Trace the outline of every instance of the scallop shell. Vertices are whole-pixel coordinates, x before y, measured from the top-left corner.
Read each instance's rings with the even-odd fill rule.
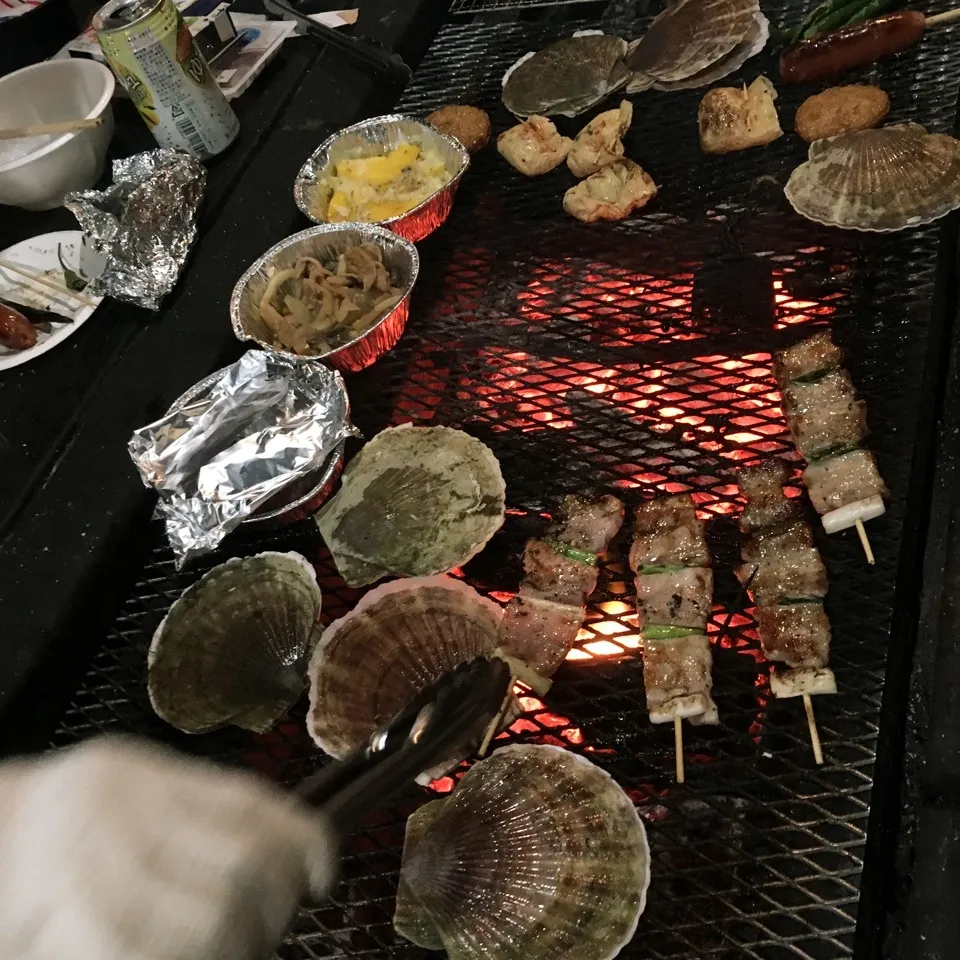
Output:
[[[685,80],[704,71],[732,52],[747,37],[759,13],[759,0],[680,0],[660,13],[627,59],[626,66],[632,71],[663,83]]]
[[[401,935],[428,949],[445,948],[450,960],[609,960],[631,940],[644,907],[649,880],[649,852],[644,827],[630,799],[608,774],[585,759],[555,746],[506,746],[472,767],[449,798],[430,802],[408,820],[394,926]]]
[[[657,89],[663,91],[694,89],[708,85],[726,77],[738,70],[746,61],[762,51],[769,39],[770,25],[766,17],[758,11],[745,36],[728,54],[699,72],[685,79],[672,82],[654,82],[653,86]]]
[[[532,55],[528,54],[510,68],[503,80],[502,98],[506,108],[523,120],[534,115],[549,116],[561,115],[574,117],[584,112],[627,82],[630,74],[622,62],[628,45],[620,37],[598,34],[580,34],[560,41]]]
[[[456,666],[480,656],[491,657],[497,647],[502,609],[463,583],[447,577],[435,577],[395,581],[370,591],[350,614],[332,623],[324,632],[309,666],[310,702],[307,724],[312,739],[327,753],[341,760],[366,742],[418,694]]]
[[[811,220],[825,225],[864,231],[889,232],[929,223],[960,207],[960,141],[945,135],[929,134],[918,124],[904,124],[852,132],[811,143],[807,160],[793,172],[785,188],[785,196],[796,211]]]
[[[148,655],[148,694],[157,715],[185,733],[202,733],[231,724],[255,732],[267,732],[303,693],[307,664],[319,634],[316,626],[321,606],[321,594],[313,567],[297,553],[266,552],[247,558],[234,558],[212,569],[175,601],[153,636]]]
[[[356,588],[392,574],[399,576],[428,576],[452,570],[475,556],[504,522],[505,486],[498,462],[487,446],[465,433],[448,427],[415,427],[408,425],[386,429],[374,437],[345,469],[341,490],[317,513],[315,518],[345,583]]]

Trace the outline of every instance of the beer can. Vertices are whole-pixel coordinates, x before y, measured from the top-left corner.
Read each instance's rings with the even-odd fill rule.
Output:
[[[110,0],[93,18],[93,28],[107,62],[128,93],[160,146],[180,150],[205,159],[219,154],[234,141],[239,131],[239,122],[232,108],[222,93],[173,0]]]

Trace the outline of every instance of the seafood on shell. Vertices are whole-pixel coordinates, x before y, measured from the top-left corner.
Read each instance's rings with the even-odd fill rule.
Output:
[[[811,143],[807,160],[792,172],[784,192],[793,209],[806,218],[825,225],[862,231],[889,232],[929,223],[960,207],[960,141],[949,136],[929,133],[918,124],[898,124],[842,134]]]
[[[631,940],[644,908],[650,873],[646,832],[632,801],[607,773],[587,760],[556,746],[507,745],[472,767],[449,797],[428,803],[409,817],[393,926],[402,936],[427,949],[445,949],[450,960],[556,960],[610,960]]]
[[[758,0],[680,0],[668,7],[655,19],[646,33],[632,46],[625,62],[634,75],[627,90],[633,92],[655,84],[666,89],[672,89],[667,85],[698,78],[694,86],[706,84],[735,70],[750,56],[762,49],[769,34],[769,27],[760,11]]]
[[[584,222],[593,222],[599,220],[621,220],[645,206],[657,193],[657,187],[652,178],[637,164],[631,160],[624,158],[606,166],[566,191],[563,200],[563,209],[569,214]]]
[[[297,553],[266,552],[247,558],[233,558],[209,571],[174,603],[153,636],[148,655],[148,694],[157,715],[185,733],[201,733],[232,725],[256,732],[267,732],[303,693],[308,662],[319,635],[317,624],[322,596],[313,567]]]
[[[623,61],[627,48],[627,42],[616,36],[588,33],[564,39],[537,52],[525,55],[507,71],[503,79],[502,100],[508,111],[523,119],[536,115],[548,117],[558,115],[573,117],[580,115],[626,84],[630,74]]]
[[[577,135],[567,156],[567,166],[577,178],[583,178],[596,173],[604,167],[624,157],[624,147],[622,139],[631,125],[633,114],[633,105],[625,99],[617,109],[603,112],[590,121]]]
[[[461,582],[444,576],[393,581],[367,593],[352,612],[330,624],[323,633],[309,666],[310,704],[306,727],[320,749],[340,760],[368,741],[373,734],[396,716],[416,696],[455,667],[480,656],[493,658],[498,645],[502,608]]]
[[[461,431],[446,427],[418,427],[407,425],[383,430],[368,443],[344,470],[341,489],[314,517],[344,581],[351,587],[367,585],[389,575],[416,577],[448,572],[474,557],[502,525],[505,511],[505,485],[497,459],[483,443]]]

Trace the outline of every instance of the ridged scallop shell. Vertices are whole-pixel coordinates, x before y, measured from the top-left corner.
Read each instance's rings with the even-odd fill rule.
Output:
[[[769,39],[770,25],[766,17],[758,11],[744,38],[727,54],[699,72],[685,79],[672,82],[654,82],[654,88],[663,91],[694,89],[708,85],[726,77],[738,70],[746,61],[761,52]]]
[[[649,880],[649,853],[645,830],[632,802],[609,775],[582,757],[553,746],[507,746],[473,766],[450,797],[422,806],[408,821],[394,925],[401,935],[428,949],[444,948],[451,960],[610,960],[631,940],[644,907]]]
[[[731,53],[747,37],[759,13],[759,0],[680,0],[661,12],[627,58],[626,65],[632,71],[662,83],[681,81],[700,73]]]
[[[175,601],[153,636],[148,655],[148,694],[157,715],[186,733],[202,733],[231,724],[255,732],[267,732],[303,693],[307,664],[319,635],[317,622],[321,606],[321,594],[313,567],[297,553],[266,552],[247,558],[234,558],[212,569]]]
[[[392,719],[419,693],[456,666],[480,656],[492,656],[497,647],[502,612],[499,606],[459,581],[441,576],[395,581],[370,591],[350,614],[332,623],[324,632],[309,667],[310,703],[307,725],[311,737],[326,753],[341,759],[366,742],[380,728]]]
[[[408,425],[383,430],[368,443],[344,470],[341,489],[316,515],[316,521],[346,584],[357,588],[390,575],[414,577],[445,573],[463,564],[477,554],[503,523],[505,508],[505,485],[497,459],[484,444],[460,430],[444,427],[416,427]]]
[[[508,71],[503,80],[502,98],[507,109],[523,120],[533,115],[574,117],[584,112],[626,83],[630,74],[622,62],[627,48],[626,41],[614,36],[591,33],[568,38],[522,58]]]
[[[960,141],[945,135],[929,134],[918,124],[904,124],[853,132],[814,142],[809,148],[808,160],[793,172],[785,188],[785,196],[799,214],[821,224],[864,231],[889,232],[929,223],[960,207]]]

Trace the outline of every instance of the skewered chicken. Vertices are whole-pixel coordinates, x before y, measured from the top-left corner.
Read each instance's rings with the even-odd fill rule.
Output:
[[[833,533],[881,515],[885,512],[884,499],[888,492],[871,453],[859,446],[867,434],[865,405],[857,399],[851,378],[841,367],[842,354],[825,331],[775,355],[773,372],[782,389],[784,412],[795,443],[809,463],[802,477],[827,533]]]
[[[597,557],[605,552],[623,523],[624,507],[615,497],[607,495],[593,501],[573,496],[564,497],[547,539],[529,539],[524,552],[525,576],[519,592],[506,607],[501,627],[501,649],[528,665],[541,676],[548,677],[556,671],[574,645],[585,613],[585,601],[595,588],[598,574]]]
[[[552,170],[565,160],[573,145],[573,140],[560,135],[552,121],[542,116],[531,116],[528,120],[512,127],[500,134],[497,141],[498,152],[519,172],[527,176],[535,176],[544,174]]]
[[[705,631],[712,607],[713,577],[703,524],[689,495],[676,495],[644,503],[637,510],[629,563],[635,573],[638,618],[644,649],[644,679],[649,717],[653,723],[671,722],[679,718],[698,723],[717,723],[717,710],[711,696],[712,683],[710,646]]]

